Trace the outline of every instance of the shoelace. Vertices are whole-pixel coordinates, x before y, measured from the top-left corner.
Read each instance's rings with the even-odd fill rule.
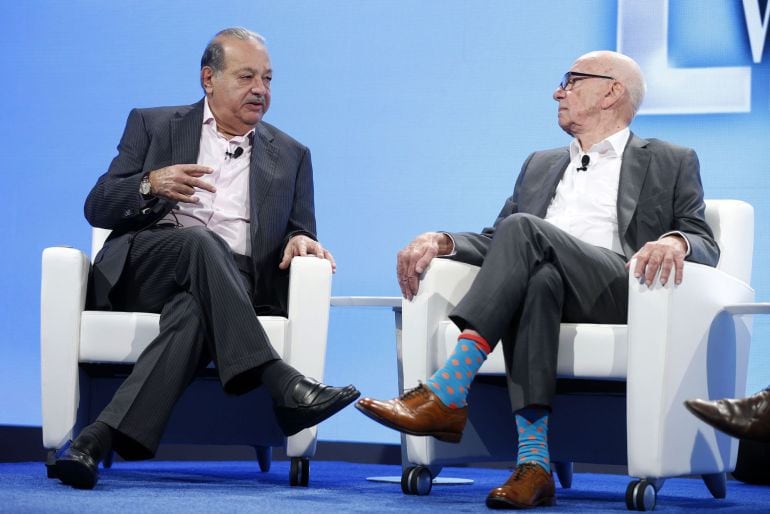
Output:
[[[427,389],[421,381],[418,381],[418,386],[403,393],[400,398],[403,401],[407,400],[413,397],[420,396],[426,396],[429,391]]]
[[[537,464],[526,463],[521,465],[517,466],[516,471],[514,475],[513,480],[517,480],[525,478],[527,474],[529,474],[535,471],[534,466],[537,466]]]

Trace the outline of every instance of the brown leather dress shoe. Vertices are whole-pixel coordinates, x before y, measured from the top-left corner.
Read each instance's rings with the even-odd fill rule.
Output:
[[[495,509],[522,509],[540,506],[550,506],[555,504],[555,486],[552,474],[545,471],[543,467],[534,463],[525,463],[518,466],[506,482],[500,487],[493,489],[487,497],[486,502],[487,507]]]
[[[459,408],[450,408],[444,405],[437,396],[425,384],[421,384],[416,388],[408,391],[399,397],[388,401],[381,401],[369,398],[363,398],[357,402],[356,408],[367,416],[388,427],[410,435],[427,436],[432,436],[442,441],[456,443],[461,440],[463,430],[467,420],[467,407]]]
[[[685,406],[698,418],[733,437],[744,439],[749,439],[762,442],[770,442],[770,389],[766,389],[752,396],[740,399],[725,399],[713,401],[707,401],[698,399],[685,401]]]

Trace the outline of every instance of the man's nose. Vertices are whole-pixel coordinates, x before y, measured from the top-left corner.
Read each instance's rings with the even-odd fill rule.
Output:
[[[566,93],[559,85],[555,90],[552,96],[553,99],[557,101],[561,100],[565,97]]]
[[[266,91],[266,87],[264,81],[260,78],[257,77],[253,83],[251,89],[252,93],[260,95],[264,95]]]

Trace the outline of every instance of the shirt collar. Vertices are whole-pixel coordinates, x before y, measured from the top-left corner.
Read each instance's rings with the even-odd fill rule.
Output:
[[[621,156],[630,137],[630,129],[626,126],[625,128],[609,136],[600,142],[593,145],[587,152],[583,152],[577,138],[574,138],[570,144],[570,158],[573,159],[578,155],[582,153],[597,153],[603,156],[611,156],[609,155]]]
[[[220,137],[225,138],[218,131],[216,121],[209,106],[207,97],[204,98],[203,119],[203,126],[209,126],[213,133]],[[249,132],[242,136],[235,136],[229,141],[240,146],[247,140],[249,146],[253,145],[253,141],[255,132],[255,129],[251,129]]]

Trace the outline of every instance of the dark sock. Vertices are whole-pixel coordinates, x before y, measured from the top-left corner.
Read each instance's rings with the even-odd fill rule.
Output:
[[[112,428],[102,422],[97,421],[83,429],[71,445],[72,448],[89,453],[97,462],[103,459],[106,454],[111,451],[112,445]]]
[[[303,376],[299,371],[287,364],[282,360],[278,359],[267,363],[261,366],[261,382],[267,389],[276,405],[280,406],[291,407],[297,406],[291,396],[295,385]]]

